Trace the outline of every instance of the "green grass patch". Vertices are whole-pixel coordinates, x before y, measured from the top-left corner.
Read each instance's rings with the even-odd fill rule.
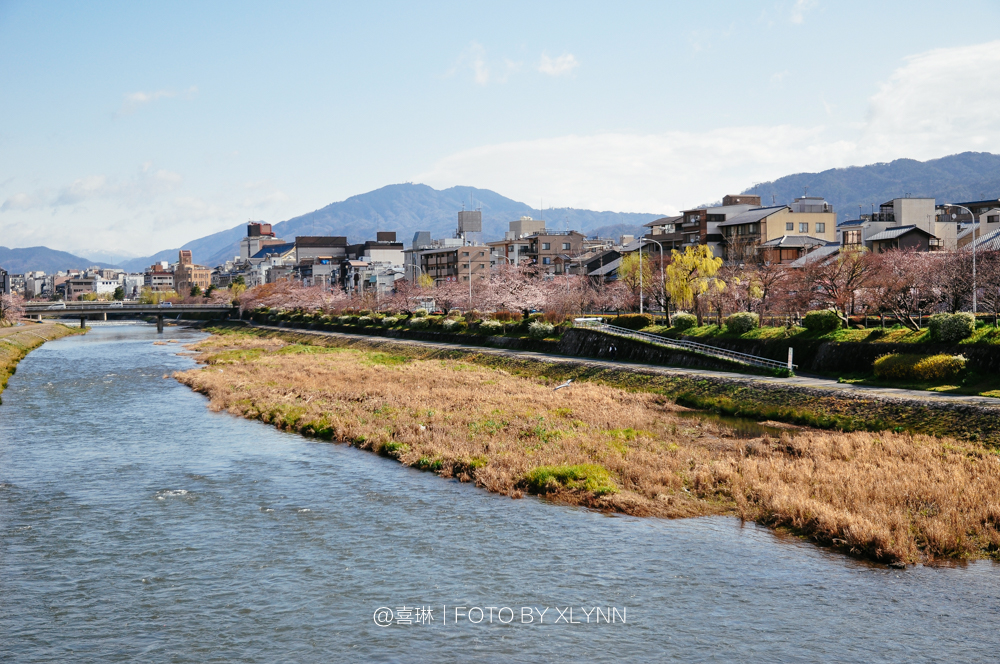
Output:
[[[581,464],[577,465],[543,466],[529,472],[523,479],[523,483],[532,493],[543,494],[563,489],[588,491],[597,496],[613,494],[618,492],[618,488],[609,471],[602,466],[595,464]]]
[[[402,365],[410,361],[410,358],[404,355],[395,354],[391,354],[383,352],[370,352],[365,354],[364,362],[369,365],[374,366],[386,366],[390,367]]]

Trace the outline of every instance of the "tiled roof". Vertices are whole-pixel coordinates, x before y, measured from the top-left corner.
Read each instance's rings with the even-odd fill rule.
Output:
[[[724,222],[719,223],[719,227],[751,223],[757,222],[775,213],[788,208],[785,205],[762,208],[752,209],[729,218]]]
[[[664,225],[676,223],[682,220],[683,216],[684,215],[671,216],[660,218],[644,224],[644,227],[650,228]]]
[[[866,239],[866,241],[881,241],[895,239],[915,230],[931,237],[937,237],[932,234],[914,225],[907,225],[909,226],[896,227],[888,229]]]
[[[974,247],[976,251],[984,251],[982,250],[996,251],[1000,250],[1000,229],[983,235],[977,239],[974,243],[970,243],[967,248],[975,246]]]
[[[605,276],[618,268],[622,262],[620,257],[591,272],[587,276]]]
[[[762,247],[799,247],[824,245],[828,242],[826,240],[804,235],[784,235],[780,237],[761,244]]]
[[[794,268],[803,267],[808,264],[830,258],[838,254],[842,246],[836,243],[832,243],[818,248],[811,252],[790,263],[788,266]]]

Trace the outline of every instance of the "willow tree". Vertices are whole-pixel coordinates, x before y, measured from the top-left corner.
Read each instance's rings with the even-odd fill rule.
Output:
[[[713,255],[711,248],[706,245],[687,246],[683,253],[673,249],[671,262],[666,268],[666,289],[672,300],[680,308],[693,307],[700,327],[703,322],[703,307],[699,306],[701,298],[707,294],[722,291],[726,286],[725,282],[715,276],[723,265],[723,260]]]

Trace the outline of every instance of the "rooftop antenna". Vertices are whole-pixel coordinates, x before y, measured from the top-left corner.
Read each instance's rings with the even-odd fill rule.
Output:
[[[804,197],[807,197],[808,195],[808,186],[805,186],[804,189]]]
[[[775,195],[776,194],[772,193],[772,206],[776,204]]]

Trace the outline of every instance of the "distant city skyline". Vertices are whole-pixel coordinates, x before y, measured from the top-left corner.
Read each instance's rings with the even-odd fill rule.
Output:
[[[390,183],[412,181],[442,188],[463,184],[492,190],[530,205],[669,214],[787,174],[910,157],[924,160],[969,150],[1000,152],[1000,42],[986,31],[1000,15],[995,3],[876,3],[791,0],[760,3],[508,3],[493,7],[444,2],[428,7],[398,3],[332,4],[196,3],[0,4],[0,246],[41,246],[102,257],[147,255],[253,219],[276,223]]]

